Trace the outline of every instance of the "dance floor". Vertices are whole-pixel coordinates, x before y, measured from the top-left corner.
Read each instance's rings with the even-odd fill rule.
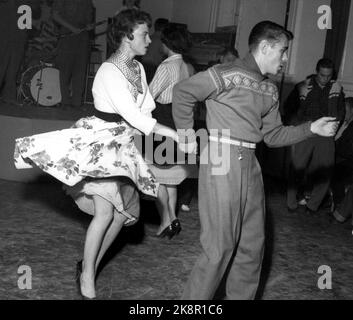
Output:
[[[6,300],[49,299],[79,299],[75,284],[75,264],[81,257],[86,229],[90,221],[90,216],[80,212],[62,190],[60,184],[48,181],[30,184],[0,180],[0,299]],[[286,210],[283,186],[278,182],[266,179],[267,206],[266,249],[258,298],[266,300],[273,299],[296,299],[305,300],[328,299],[353,299],[353,237],[351,231],[351,221],[344,224],[334,224],[323,210],[318,218],[311,217],[302,212],[291,213]],[[140,300],[172,300],[179,299],[188,276],[200,251],[197,199],[193,198],[191,212],[180,212],[179,216],[183,229],[179,235],[171,240],[153,237],[158,225],[158,216],[153,202],[142,200],[141,221],[134,226],[124,229],[108,253],[97,280],[97,294],[99,299]],[[330,266],[332,284],[331,289],[320,289],[318,285],[323,282],[321,276],[330,276],[325,268],[323,275],[319,271],[320,266]],[[29,275],[27,270],[31,271],[31,282],[26,282],[27,289],[20,288],[24,281],[23,275]]]

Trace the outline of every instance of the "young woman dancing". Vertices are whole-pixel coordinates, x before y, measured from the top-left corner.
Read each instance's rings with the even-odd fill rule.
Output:
[[[159,185],[134,143],[134,135],[142,133],[149,136],[152,132],[172,138],[176,143],[178,139],[176,131],[160,124],[151,116],[151,111],[156,107],[148,87],[143,66],[133,58],[139,55],[144,55],[151,41],[149,36],[150,16],[146,12],[130,9],[119,13],[116,17],[110,31],[117,51],[99,68],[92,87],[96,115],[80,119],[72,128],[16,139],[15,164],[18,168],[30,167],[34,164],[64,183],[65,191],[71,195],[81,210],[94,216],[87,230],[82,261],[77,264],[79,290],[84,298],[96,298],[95,280],[97,268],[103,256],[124,225],[132,225],[139,217],[139,197],[137,189],[143,193],[156,197],[159,189]]]

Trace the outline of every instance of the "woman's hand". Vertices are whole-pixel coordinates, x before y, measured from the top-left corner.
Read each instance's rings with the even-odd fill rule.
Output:
[[[179,142],[178,147],[181,151],[185,153],[192,154],[192,153],[197,154],[197,142],[195,141],[196,142],[187,143],[187,144]]]

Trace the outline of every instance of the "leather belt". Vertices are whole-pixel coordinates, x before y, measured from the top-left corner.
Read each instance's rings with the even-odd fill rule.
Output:
[[[116,113],[108,113],[100,111],[96,109],[94,109],[93,115],[105,121],[110,122],[120,122],[124,120],[123,117]]]
[[[210,135],[209,140],[213,142],[218,142],[225,143],[229,144],[246,148],[251,149],[256,149],[256,144],[254,143],[246,142],[238,140],[230,139],[221,137],[221,138],[211,136]]]

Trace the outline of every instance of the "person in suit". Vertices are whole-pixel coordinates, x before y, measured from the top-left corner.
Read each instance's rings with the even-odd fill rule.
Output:
[[[60,72],[60,87],[62,99],[62,105],[69,108],[71,107],[78,108],[82,106],[83,98],[87,68],[90,52],[90,41],[89,32],[84,28],[88,28],[93,21],[93,12],[94,8],[91,0],[55,0],[53,4],[53,18],[58,27],[58,32],[61,37],[58,42],[57,49],[56,65]]]

